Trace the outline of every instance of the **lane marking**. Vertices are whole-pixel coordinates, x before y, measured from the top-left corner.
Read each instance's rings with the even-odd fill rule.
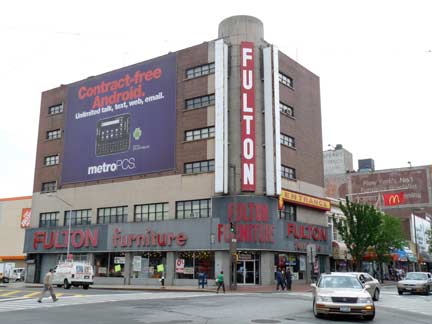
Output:
[[[12,295],[22,292],[21,290],[13,290],[15,291],[11,291],[7,293],[1,294],[0,295],[1,296],[3,297]]]

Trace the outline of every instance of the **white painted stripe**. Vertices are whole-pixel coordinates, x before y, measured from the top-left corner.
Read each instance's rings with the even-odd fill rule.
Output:
[[[274,156],[274,140],[273,117],[273,88],[272,65],[271,45],[263,49],[263,61],[264,83],[264,108],[265,130],[265,159],[266,181],[266,196],[275,196],[275,170],[274,165],[275,161]]]

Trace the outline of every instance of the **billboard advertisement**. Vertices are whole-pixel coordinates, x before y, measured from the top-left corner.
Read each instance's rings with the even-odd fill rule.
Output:
[[[135,175],[171,169],[175,168],[176,104],[176,54],[169,54],[162,57],[131,66],[69,85],[67,98],[65,127],[64,152],[62,174],[62,183],[72,183]]]
[[[399,204],[419,204],[429,203],[427,171],[425,168],[391,171],[386,172],[360,173],[351,175],[352,194],[359,193],[359,195],[353,195],[353,200],[359,200],[366,203],[372,204],[376,204],[378,199],[378,192],[385,193],[397,194],[404,193],[403,202],[401,201],[401,197],[399,197]],[[395,205],[397,204],[386,204],[386,206]]]

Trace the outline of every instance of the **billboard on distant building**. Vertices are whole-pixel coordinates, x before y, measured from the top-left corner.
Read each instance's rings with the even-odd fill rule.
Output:
[[[62,183],[73,183],[141,174],[171,169],[175,168],[176,108],[176,54],[170,54],[159,58],[141,63],[82,81],[68,86],[66,109],[64,152],[62,172]]]

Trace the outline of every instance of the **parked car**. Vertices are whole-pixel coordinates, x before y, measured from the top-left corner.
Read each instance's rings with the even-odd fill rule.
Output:
[[[379,301],[380,294],[381,288],[380,282],[375,278],[370,275],[369,273],[363,272],[347,272],[353,274],[361,281],[363,285],[367,285],[366,284],[370,286],[367,290],[370,294],[374,301]]]
[[[375,306],[371,296],[367,290],[371,287],[367,284],[363,285],[356,275],[348,273],[334,273],[330,274],[322,274],[316,285],[312,283],[313,295],[313,312],[315,317],[321,317],[324,315],[348,315],[361,316],[367,320],[373,320],[375,316]]]
[[[62,262],[57,265],[54,270],[55,270],[53,277],[52,283],[58,287],[62,286],[66,289],[70,289],[72,285],[73,287],[83,286],[84,289],[88,289],[90,285],[92,285],[94,281],[94,276],[93,267],[88,263],[83,262],[79,262],[65,261],[67,262]]]
[[[408,272],[404,280],[400,280],[397,284],[398,294],[401,295],[405,292],[416,293],[423,293],[428,296],[432,288],[432,274],[428,272]]]

